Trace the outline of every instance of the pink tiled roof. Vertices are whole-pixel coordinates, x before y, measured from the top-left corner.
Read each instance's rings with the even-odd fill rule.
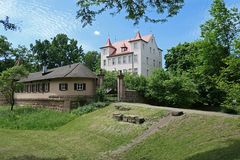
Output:
[[[115,50],[114,52],[109,55],[111,56],[115,56],[125,54],[131,53],[132,51],[130,45],[131,42],[133,41],[142,40],[146,42],[148,42],[152,39],[150,38],[154,35],[151,34],[143,36],[141,36],[141,35],[138,31],[136,35],[134,38],[133,38],[125,40],[114,42],[116,43],[111,44],[111,48],[112,46]],[[127,47],[127,50],[123,52],[122,53],[122,49],[121,48],[123,47]],[[105,47],[108,47],[109,45],[108,41],[110,42],[110,39],[108,39],[107,43]]]

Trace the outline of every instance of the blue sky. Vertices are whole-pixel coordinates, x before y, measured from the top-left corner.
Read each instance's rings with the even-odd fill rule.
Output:
[[[80,20],[75,19],[77,9],[76,0],[0,0],[0,18],[2,19],[7,15],[11,17],[10,21],[18,24],[22,30],[21,32],[6,31],[0,26],[0,34],[6,36],[11,43],[16,47],[18,45],[24,45],[28,47],[30,43],[34,43],[36,39],[49,39],[59,33],[65,33],[71,38],[77,39],[80,45],[82,45],[85,51],[91,50],[95,50],[99,51],[99,47],[105,45],[108,34],[113,42],[117,40],[132,38],[138,30],[143,34],[141,35],[152,33],[155,35],[158,45],[163,51],[165,55],[167,51],[170,48],[186,41],[192,41],[198,39],[200,35],[200,31],[199,26],[206,21],[210,17],[208,11],[213,0],[185,0],[185,4],[179,14],[174,17],[169,19],[168,22],[161,24],[155,24],[142,22],[138,25],[134,26],[132,21],[129,21],[124,18],[124,11],[119,15],[112,17],[109,13],[105,13],[97,17],[97,19],[92,26],[88,26],[82,29]],[[240,7],[240,0],[225,0],[228,7]]]

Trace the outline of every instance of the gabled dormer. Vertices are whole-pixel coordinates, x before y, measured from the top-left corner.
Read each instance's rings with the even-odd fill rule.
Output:
[[[128,48],[124,42],[123,45],[121,47],[121,52],[125,52],[128,51]]]
[[[110,38],[108,38],[105,46],[100,48],[101,49],[101,53],[103,53],[103,54],[108,56],[114,54],[116,50],[116,49],[112,44]]]

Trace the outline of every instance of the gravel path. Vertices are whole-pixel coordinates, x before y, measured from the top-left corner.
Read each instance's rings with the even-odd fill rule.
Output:
[[[201,115],[219,116],[225,117],[236,118],[240,118],[240,115],[236,115],[219,112],[209,111],[194,110],[192,109],[187,109],[177,108],[167,107],[155,106],[146,104],[138,103],[132,103],[131,103],[120,102],[115,104],[119,104],[133,106],[147,107],[154,108],[159,108],[164,110],[173,111],[183,111],[185,113],[202,114]]]

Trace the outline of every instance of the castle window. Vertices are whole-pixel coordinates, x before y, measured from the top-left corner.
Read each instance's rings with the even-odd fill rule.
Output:
[[[138,47],[138,43],[136,41],[134,44],[134,49],[137,49]]]
[[[104,55],[106,53],[106,49],[104,49],[102,51]]]
[[[113,58],[112,61],[112,65],[115,65],[115,58]]]
[[[152,53],[152,48],[150,46],[150,53]]]
[[[129,55],[128,58],[129,63],[132,63],[132,55]]]
[[[138,58],[137,55],[134,55],[134,62],[137,63],[138,62]]]
[[[126,62],[126,56],[123,56],[123,64],[127,63]]]
[[[149,59],[150,58],[146,57],[146,62],[147,66],[149,63]]]
[[[118,64],[121,64],[121,57],[118,57]]]
[[[106,66],[106,60],[103,60],[103,65]]]

